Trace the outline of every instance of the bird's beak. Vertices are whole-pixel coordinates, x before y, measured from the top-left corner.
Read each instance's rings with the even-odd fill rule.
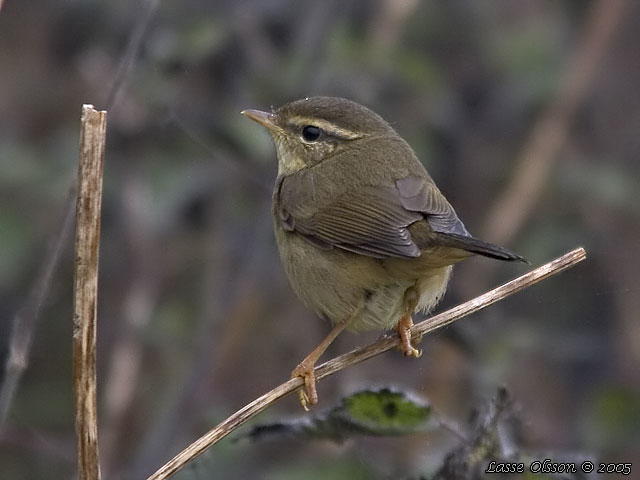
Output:
[[[260,124],[266,128],[271,132],[275,132],[279,129],[275,123],[275,118],[274,114],[258,110],[249,109],[247,110],[242,110],[241,114]]]

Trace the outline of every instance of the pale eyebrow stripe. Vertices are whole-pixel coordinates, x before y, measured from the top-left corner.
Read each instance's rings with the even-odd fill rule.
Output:
[[[289,119],[288,123],[297,127],[302,127],[306,125],[311,125],[320,128],[330,135],[349,140],[360,138],[364,135],[341,127],[322,119],[294,116]]]

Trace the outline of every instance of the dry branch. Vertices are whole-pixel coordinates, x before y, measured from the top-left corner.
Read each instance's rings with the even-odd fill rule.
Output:
[[[76,206],[76,234],[75,243],[76,253],[74,279],[73,348],[73,368],[75,399],[75,410],[79,480],[100,480],[98,452],[96,390],[96,337],[98,270],[100,223],[106,126],[106,111],[96,111],[92,105],[83,105],[82,113],[78,181],[78,194]]]
[[[440,314],[429,318],[415,325],[412,330],[413,337],[431,332],[514,294],[572,266],[586,258],[586,251],[582,248],[578,248],[509,282],[471,300]],[[302,378],[293,378],[258,398],[235,413],[187,447],[146,480],[163,480],[170,477],[181,469],[190,461],[253,417],[281,398],[295,391],[303,385]],[[319,380],[347,367],[364,361],[399,346],[399,338],[395,335],[388,335],[371,344],[337,357],[321,365],[316,368],[316,379]]]

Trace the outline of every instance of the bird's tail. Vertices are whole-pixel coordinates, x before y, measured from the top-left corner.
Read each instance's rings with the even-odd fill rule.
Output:
[[[525,263],[529,263],[525,258],[503,247],[486,242],[470,236],[448,233],[439,233],[439,243],[444,246],[462,249],[469,252],[504,261],[517,261]]]

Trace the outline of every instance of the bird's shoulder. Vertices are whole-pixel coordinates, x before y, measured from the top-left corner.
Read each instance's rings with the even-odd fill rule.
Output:
[[[361,141],[313,166],[279,178],[274,193],[274,201],[285,204],[298,206],[313,205],[320,207],[336,202],[346,194],[352,201],[362,197],[366,200],[373,190],[387,191],[395,189],[408,182],[412,185],[418,183],[426,188],[435,187],[435,184],[408,144],[398,136],[386,136],[366,139]]]

